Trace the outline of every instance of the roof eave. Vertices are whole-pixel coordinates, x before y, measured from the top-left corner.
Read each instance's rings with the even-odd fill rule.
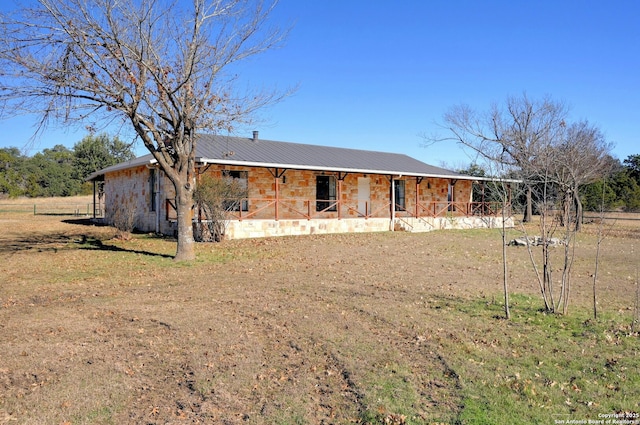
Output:
[[[196,162],[204,164],[211,164],[230,165],[254,167],[277,168],[320,171],[356,173],[388,175],[424,177],[445,178],[469,179],[470,176],[451,174],[444,174],[424,173],[395,170],[366,169],[362,168],[335,167],[311,165],[292,164],[282,163],[270,163],[245,161],[212,159],[206,158],[196,158]]]
[[[142,161],[139,163],[132,164],[132,161],[129,161],[114,165],[101,170],[95,172],[89,175],[84,181],[91,181],[96,180],[100,177],[108,173],[113,172],[124,170],[135,167],[144,166],[149,166],[158,162],[155,158],[151,158],[150,160],[146,161]]]

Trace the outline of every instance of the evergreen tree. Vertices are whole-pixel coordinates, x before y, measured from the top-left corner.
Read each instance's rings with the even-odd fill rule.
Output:
[[[90,134],[74,145],[74,158],[73,163],[77,177],[80,181],[84,181],[91,173],[118,163],[133,159],[135,156],[131,149],[131,145],[123,142],[117,137],[111,138],[105,133],[95,136]]]
[[[89,135],[75,145],[72,151],[62,145],[57,145],[52,148],[48,148],[30,157],[23,156],[19,149],[14,147],[0,149],[0,196],[16,197],[21,196],[35,197],[50,196],[70,196],[91,192],[90,185],[84,181],[90,174],[108,166],[131,159],[135,157],[130,145],[123,142],[116,137],[110,138],[106,133],[98,136]]]
[[[23,171],[24,164],[25,160],[24,156],[20,153],[19,149],[14,147],[0,148],[0,196],[2,195],[12,197],[21,196],[24,192],[24,188],[26,184]]]

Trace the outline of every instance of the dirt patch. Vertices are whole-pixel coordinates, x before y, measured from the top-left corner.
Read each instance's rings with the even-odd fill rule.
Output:
[[[176,247],[173,241],[139,236],[130,241],[111,241],[111,229],[82,225],[54,217],[36,218],[17,217],[0,222],[0,346],[0,423],[211,423],[234,424],[311,423],[361,423],[368,415],[401,423],[403,412],[410,411],[412,423],[453,422],[463,407],[462,385],[443,343],[474,324],[459,322],[459,316],[449,313],[451,299],[500,301],[502,284],[501,240],[498,231],[445,231],[422,234],[395,233],[338,235],[236,241],[198,245],[198,260],[191,264],[175,264],[168,257]],[[637,271],[637,249],[633,241],[611,237],[603,245],[601,310],[614,311],[632,309]],[[589,307],[594,239],[586,233],[580,237],[574,275],[574,307]],[[512,292],[535,295],[537,291],[525,249],[509,248],[509,278]]]

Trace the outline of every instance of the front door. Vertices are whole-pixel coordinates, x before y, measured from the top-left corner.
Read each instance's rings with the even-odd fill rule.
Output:
[[[364,177],[358,177],[358,194],[357,192],[358,200],[358,211],[360,215],[365,216],[371,213],[370,185],[370,178]]]

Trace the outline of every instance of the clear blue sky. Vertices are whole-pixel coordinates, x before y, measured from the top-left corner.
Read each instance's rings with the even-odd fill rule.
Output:
[[[632,154],[640,154],[640,2],[635,0],[583,1],[544,0],[532,1],[504,0],[497,1],[407,0],[396,2],[376,0],[281,0],[273,18],[275,24],[295,24],[285,47],[250,60],[239,72],[254,86],[287,88],[299,84],[299,90],[292,96],[261,113],[266,122],[255,127],[265,139],[404,153],[431,164],[459,166],[472,161],[456,144],[440,144],[423,148],[419,134],[436,132],[443,113],[452,105],[466,103],[479,110],[487,110],[493,102],[501,102],[509,96],[525,93],[534,100],[547,95],[570,106],[572,121],[585,119],[598,126],[615,146],[613,154],[621,160]],[[3,135],[0,145],[21,147],[27,143],[31,128],[24,120],[2,121]],[[56,131],[41,137],[31,153],[58,143],[71,147],[85,135],[84,131],[74,132]]]

